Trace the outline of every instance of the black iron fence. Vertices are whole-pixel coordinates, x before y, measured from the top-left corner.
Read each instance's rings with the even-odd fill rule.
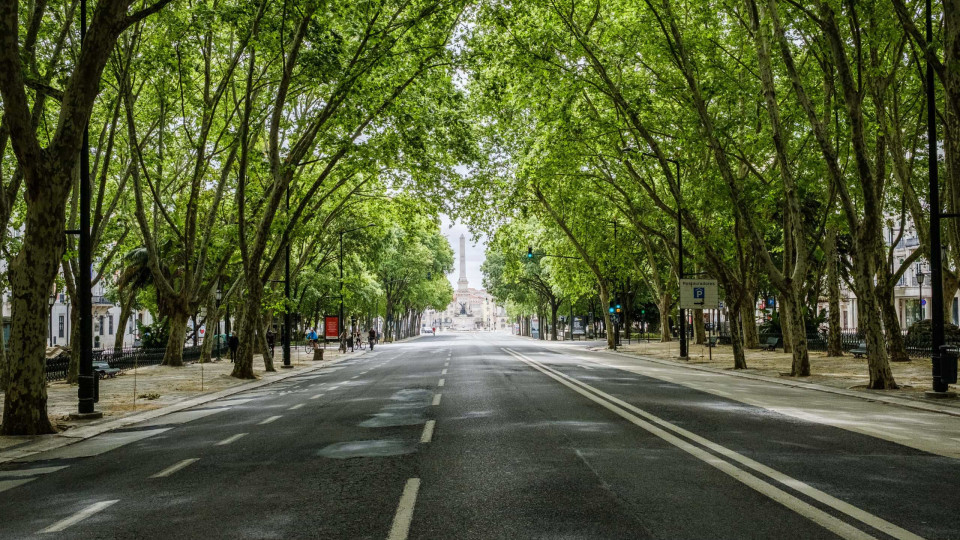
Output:
[[[929,336],[911,336],[904,331],[903,338],[907,355],[912,359],[922,359],[931,357],[931,345]],[[847,353],[864,345],[865,339],[862,333],[855,331],[842,331],[840,335],[841,347],[843,351]],[[807,334],[807,345],[809,351],[827,351],[829,335],[825,332]],[[758,338],[762,347],[769,339],[774,338],[778,339],[777,346],[783,348],[782,334],[761,333]],[[960,346],[960,342],[947,340],[947,345]]]
[[[105,362],[112,368],[124,370],[147,366],[158,365],[162,363],[165,352],[165,348],[126,348],[117,350],[110,349],[93,350],[93,362]],[[67,379],[70,359],[70,354],[63,354],[51,359],[47,359],[46,366],[46,379],[49,382]],[[200,360],[202,346],[183,348],[183,362],[190,362]],[[216,347],[211,353],[216,357]]]

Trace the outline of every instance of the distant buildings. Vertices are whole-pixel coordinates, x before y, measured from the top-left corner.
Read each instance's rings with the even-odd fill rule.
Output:
[[[504,307],[496,304],[495,298],[483,289],[477,289],[469,287],[465,265],[465,236],[461,235],[459,244],[460,252],[460,274],[453,300],[444,311],[428,310],[424,313],[423,324],[440,329],[467,330],[496,330],[508,328],[509,321]]]

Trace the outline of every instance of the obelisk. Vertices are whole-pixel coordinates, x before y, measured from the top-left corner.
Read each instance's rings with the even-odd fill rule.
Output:
[[[460,274],[458,282],[458,290],[465,291],[468,289],[468,282],[466,274],[466,270],[465,241],[465,237],[462,233],[459,240],[460,258]]]

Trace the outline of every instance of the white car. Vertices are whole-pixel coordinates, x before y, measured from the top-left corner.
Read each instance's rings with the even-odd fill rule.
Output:
[[[434,329],[425,327],[421,329],[421,333],[424,334],[434,334]]]

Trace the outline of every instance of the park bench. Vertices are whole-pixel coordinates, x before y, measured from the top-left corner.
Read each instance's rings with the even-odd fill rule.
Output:
[[[856,358],[860,358],[866,356],[867,352],[865,340],[858,343],[858,346],[850,351]]]
[[[769,337],[763,345],[763,350],[767,350],[772,351],[776,350],[779,343],[780,339],[779,337]]]

